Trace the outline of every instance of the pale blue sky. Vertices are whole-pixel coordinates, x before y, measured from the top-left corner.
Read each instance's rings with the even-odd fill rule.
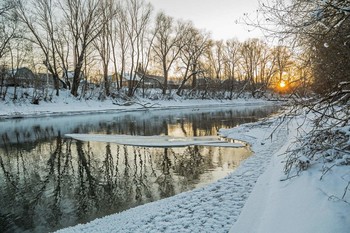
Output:
[[[215,39],[227,39],[235,37],[242,41],[250,37],[257,37],[262,35],[258,29],[251,31],[253,32],[248,32],[248,26],[237,24],[234,22],[245,14],[243,13],[248,13],[252,14],[255,13],[258,7],[258,0],[148,0],[154,7],[156,11],[162,10],[167,14],[176,18],[180,18],[193,21],[197,28],[204,29],[212,33],[212,37]]]

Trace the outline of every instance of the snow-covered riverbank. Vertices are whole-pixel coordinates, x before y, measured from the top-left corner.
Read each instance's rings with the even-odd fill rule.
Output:
[[[121,213],[101,218],[86,224],[64,229],[59,232],[229,232],[260,232],[268,233],[273,232],[348,232],[350,225],[350,214],[349,194],[344,200],[340,200],[350,174],[346,166],[333,169],[334,173],[319,179],[322,164],[314,164],[311,168],[295,178],[282,181],[285,177],[283,170],[284,153],[293,143],[297,134],[297,129],[303,119],[299,118],[283,125],[274,132],[275,126],[279,123],[279,119],[272,119],[263,122],[247,124],[233,129],[222,130],[221,134],[228,137],[246,141],[252,145],[255,155],[246,160],[238,169],[223,179],[206,187],[185,193],[166,199],[134,208]]]
[[[284,124],[274,131],[279,119],[275,118],[267,121],[242,125],[233,129],[221,130],[222,135],[231,138],[242,140],[250,143],[255,154],[249,158],[233,172],[225,178],[205,187],[131,209],[123,212],[98,219],[86,224],[64,229],[60,232],[229,232],[265,232],[347,232],[350,227],[350,194],[343,188],[348,188],[347,183],[350,179],[350,174],[346,166],[333,167],[320,181],[320,170],[325,169],[322,163],[315,163],[307,170],[302,172],[300,176],[282,181],[285,177],[283,170],[284,153],[293,144],[298,131],[307,130],[307,123],[300,128],[303,118],[296,118],[288,124]],[[219,100],[184,100],[156,101],[142,100],[137,103],[130,104],[128,102],[116,103],[111,100],[102,101],[66,99],[60,98],[50,103],[42,102],[38,105],[33,105],[25,102],[14,104],[10,102],[0,102],[0,118],[87,114],[91,112],[126,111],[143,110],[150,107],[156,109],[187,108],[218,106],[242,106],[273,104],[266,101],[249,99],[217,101]]]
[[[50,102],[42,101],[38,104],[31,104],[29,99],[22,99],[16,102],[11,100],[5,101],[0,101],[0,118],[20,118],[25,117],[48,116],[73,115],[86,114],[93,112],[95,113],[102,112],[100,113],[118,111],[133,111],[149,109],[171,109],[186,108],[190,107],[194,108],[199,107],[239,106],[258,105],[270,105],[274,104],[273,102],[260,99],[255,99],[251,98],[245,99],[224,100],[210,99],[201,100],[195,99],[186,99],[174,96],[171,100],[154,100],[139,98],[135,98],[130,100],[112,99],[101,100],[93,99],[88,100],[75,98],[70,95],[69,92],[66,93],[62,91],[60,97],[54,96]]]
[[[276,140],[271,141],[266,139],[273,128],[268,124],[258,124],[258,127],[252,128],[254,124],[250,124],[237,128],[235,136],[241,135],[240,139],[248,140],[253,144],[253,149],[260,152],[246,160],[235,172],[223,179],[206,187],[189,192],[183,193],[173,197],[134,208],[115,215],[108,216],[94,221],[84,225],[79,225],[72,228],[63,229],[62,232],[214,232],[228,232],[231,227],[238,217],[242,209],[247,198],[253,189],[255,183],[258,178],[264,171],[272,155],[285,140],[287,135],[284,129],[279,131]],[[231,136],[234,136],[230,130]]]
[[[260,176],[237,221],[231,229],[231,233],[241,232],[248,233],[266,233],[277,232],[292,233],[299,232],[306,233],[310,232],[325,233],[335,232],[340,233],[344,233],[349,232],[350,226],[350,195],[348,190],[350,181],[350,172],[348,166],[332,166],[319,160],[310,161],[307,170],[301,172],[298,176],[289,178],[284,173],[284,167],[286,159],[286,151],[293,149],[298,136],[298,132],[307,133],[310,129],[310,119],[305,118],[305,116],[298,116],[281,128],[282,132],[277,132],[271,136],[271,141],[281,142],[280,138],[282,133],[282,143],[278,143],[272,155],[265,154],[268,157],[272,156],[271,161],[267,167],[265,172]],[[259,131],[255,134],[251,134],[253,140],[244,136],[242,139],[253,143],[253,148],[258,156],[264,153],[264,147],[273,147],[273,145],[266,144],[262,145],[258,143],[262,138]],[[236,138],[240,136],[239,132],[243,130],[236,129],[222,131],[226,136]]]

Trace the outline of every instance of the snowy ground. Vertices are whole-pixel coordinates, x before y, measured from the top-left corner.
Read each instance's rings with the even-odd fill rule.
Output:
[[[273,119],[264,122],[248,124],[232,129],[220,131],[222,135],[250,142],[256,154],[248,159],[235,171],[225,178],[206,187],[185,193],[166,199],[134,208],[121,213],[98,219],[89,223],[61,230],[60,232],[212,232],[242,232],[246,233],[297,232],[310,232],[327,233],[331,232],[344,233],[349,232],[350,226],[350,216],[349,193],[345,198],[341,198],[350,175],[347,167],[335,168],[331,171],[332,175],[327,175],[320,180],[320,174],[321,164],[316,164],[296,178],[284,180],[283,167],[284,153],[292,145],[302,118],[300,118],[282,126],[270,136],[279,120]]]
[[[30,103],[31,99],[21,99],[14,102],[10,98],[5,101],[0,101],[0,118],[18,118],[25,117],[48,116],[67,115],[84,114],[88,114],[92,111],[96,113],[97,112],[128,111],[132,111],[150,109],[167,109],[189,107],[215,107],[228,105],[241,106],[264,104],[272,104],[263,100],[255,99],[241,99],[227,100],[207,99],[203,100],[193,99],[184,99],[180,97],[174,97],[170,100],[161,100],[163,99],[154,100],[139,98],[135,98],[130,100],[112,99],[107,99],[102,101],[94,99],[86,100],[73,97],[70,95],[69,91],[61,91],[60,97],[54,96],[50,102],[40,101],[38,105],[32,104]]]
[[[236,132],[235,136],[241,135],[239,139],[248,140],[253,144],[253,150],[260,150],[256,155],[251,157],[233,173],[221,180],[206,187],[189,192],[183,193],[173,197],[134,208],[121,213],[96,220],[84,225],[79,225],[75,227],[64,229],[60,232],[228,232],[231,227],[238,217],[242,209],[247,198],[253,189],[255,183],[258,178],[264,171],[272,155],[286,139],[286,134],[285,130],[280,130],[275,140],[265,140],[272,128],[269,124],[259,124],[259,127],[252,128],[252,123],[239,128]],[[230,136],[233,136],[232,131],[230,131]]]
[[[296,177],[291,178],[287,178],[283,171],[286,157],[285,153],[293,147],[298,132],[303,131],[307,133],[310,126],[309,120],[302,116],[300,116],[290,122],[287,127],[288,131],[288,136],[283,139],[284,142],[279,145],[273,155],[270,163],[267,167],[266,172],[260,176],[256,185],[252,193],[246,203],[242,212],[237,221],[231,229],[231,233],[239,232],[252,233],[265,233],[276,232],[293,233],[297,232],[302,233],[314,232],[321,233],[343,233],[350,232],[350,196],[349,191],[350,175],[349,166],[328,166],[322,161],[311,161],[309,168]],[[236,137],[236,129],[223,132],[230,137]],[[270,145],[255,145],[257,155],[262,154],[260,149]],[[272,139],[273,142],[280,135],[276,134]]]
[[[338,232],[342,233],[349,232],[350,226],[350,192],[344,190],[350,180],[350,174],[348,166],[332,167],[326,175],[320,179],[321,171],[324,167],[322,163],[315,163],[307,170],[302,172],[300,176],[282,181],[285,177],[283,170],[284,153],[294,142],[299,125],[304,119],[300,118],[282,126],[270,136],[279,120],[273,119],[264,122],[247,124],[233,129],[221,130],[221,135],[245,141],[250,143],[255,154],[249,158],[239,167],[225,178],[205,187],[131,209],[118,214],[108,216],[98,219],[86,224],[60,230],[60,232],[230,232],[258,233],[285,232],[316,232],[321,233]],[[35,116],[40,115],[67,115],[85,113],[92,111],[132,111],[151,106],[158,109],[176,107],[186,107],[218,105],[217,100],[186,100],[158,101],[150,102],[144,101],[140,104],[116,104],[109,100],[103,102],[95,101],[82,101],[69,98],[62,98],[49,103],[41,102],[39,106],[26,103],[14,104],[10,102],[0,102],[0,118]],[[241,106],[260,103],[255,100],[236,100],[234,101],[221,101],[219,104]],[[303,126],[307,131],[307,123]]]

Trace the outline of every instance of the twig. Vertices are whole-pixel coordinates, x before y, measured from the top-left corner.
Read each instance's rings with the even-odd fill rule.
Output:
[[[280,179],[280,181],[285,181],[299,176],[297,173],[296,175],[290,176],[286,177],[288,178]]]
[[[350,180],[345,188],[343,196],[342,195],[342,199],[343,201],[346,194],[350,184]]]
[[[321,175],[320,179],[321,181],[323,177],[327,172],[328,174],[328,170],[329,171],[337,164],[333,164],[333,165],[327,168],[325,172],[323,172],[322,177]]]

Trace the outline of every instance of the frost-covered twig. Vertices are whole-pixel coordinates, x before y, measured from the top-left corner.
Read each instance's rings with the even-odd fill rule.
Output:
[[[343,201],[349,188],[350,182],[350,180],[345,188],[344,193],[342,197]]]
[[[141,105],[142,107],[147,108],[151,108],[155,106],[160,106],[160,104],[156,103],[151,104],[153,103],[144,103],[144,104],[139,102],[135,102],[135,104]]]
[[[332,166],[325,168],[327,169],[323,172],[321,178],[320,176],[320,180],[322,180],[324,175],[328,173],[328,171],[329,171],[337,164],[333,164]]]

